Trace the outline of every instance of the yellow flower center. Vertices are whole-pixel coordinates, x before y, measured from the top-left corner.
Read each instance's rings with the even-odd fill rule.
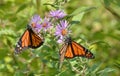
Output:
[[[47,25],[45,22],[42,26],[42,27],[46,27]]]
[[[62,33],[63,36],[67,34],[67,30],[66,29],[62,29],[61,33]]]

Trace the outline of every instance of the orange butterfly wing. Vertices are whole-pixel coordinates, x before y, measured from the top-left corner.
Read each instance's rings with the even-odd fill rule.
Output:
[[[71,48],[73,56],[72,57],[68,57],[68,58],[72,58],[76,56],[79,56],[89,58],[89,59],[94,58],[93,54],[87,49],[81,45],[73,41],[72,42],[70,45],[71,45]],[[67,53],[66,52],[66,54],[67,54]],[[67,58],[67,55],[66,56]]]
[[[33,48],[33,49],[37,48],[43,44],[43,39],[33,31],[31,25],[30,27],[29,24],[27,29],[19,40],[15,48],[15,53],[18,53],[25,49],[29,47],[29,48]]]
[[[68,48],[68,43],[64,43],[62,47],[59,52],[60,56],[59,68],[63,67],[62,66],[62,64],[64,60],[66,52],[67,46]]]
[[[32,31],[33,32],[29,32],[31,33],[30,36],[31,40],[30,38],[31,45],[28,46],[31,48],[37,48],[43,44],[43,39],[38,35]]]

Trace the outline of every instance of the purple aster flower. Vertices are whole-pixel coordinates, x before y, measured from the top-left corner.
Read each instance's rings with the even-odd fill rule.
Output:
[[[49,28],[51,27],[51,23],[49,18],[45,17],[41,25],[44,31],[45,31]]]
[[[37,29],[38,33],[41,29],[42,28],[40,24],[42,19],[41,19],[39,15],[34,15],[31,20],[30,23],[30,25],[34,28],[35,28],[36,31]]]
[[[49,15],[52,17],[57,19],[62,18],[67,15],[65,13],[65,12],[61,10],[57,10],[53,11],[50,11]]]
[[[60,21],[60,25],[59,23],[56,27],[56,30],[55,35],[59,38],[58,43],[61,43],[64,37],[68,35],[70,31],[69,32],[68,27],[69,23],[65,20],[64,21]]]

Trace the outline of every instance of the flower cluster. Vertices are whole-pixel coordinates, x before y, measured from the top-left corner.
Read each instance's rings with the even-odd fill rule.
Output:
[[[65,17],[67,15],[63,12],[65,11],[60,10],[56,10],[54,11],[50,11],[49,16],[50,14],[50,18],[51,17],[58,19]]]
[[[48,15],[50,16],[48,17],[44,17],[44,19],[43,19],[38,15],[34,15],[31,20],[30,22],[30,26],[31,24],[33,28],[38,32],[42,31],[41,30],[45,32],[47,32],[49,30],[50,31],[52,29],[56,30],[54,31],[54,35],[58,38],[58,41],[56,42],[61,43],[63,41],[64,37],[66,37],[69,33],[70,31],[68,29],[69,24],[68,21],[63,19],[64,20],[58,20],[65,17],[66,15],[64,11],[60,10],[58,10],[52,11],[54,10],[50,11]],[[54,19],[56,20],[53,20]],[[57,22],[54,22],[55,21]]]
[[[51,37],[52,39],[54,35],[55,39],[57,38],[58,39],[57,42],[60,43],[64,42],[62,48],[61,47],[59,54],[60,54],[60,58],[59,67],[60,69],[63,63],[65,57],[66,58],[72,58],[78,56],[85,57],[89,59],[93,59],[94,57],[94,55],[87,49],[81,45],[73,41],[72,40],[70,36],[69,37],[70,32],[69,28],[70,26],[69,22],[64,18],[66,15],[64,11],[60,10],[56,10],[54,11],[50,11],[47,16],[46,16],[43,18],[42,18],[38,15],[34,15],[31,20],[29,25],[31,26],[33,31],[35,30],[36,33],[36,30],[38,35],[39,32],[46,35],[43,36],[46,37],[44,36],[48,37],[53,36]],[[45,41],[41,41],[44,39],[40,39],[39,37],[35,35],[35,39],[36,38],[35,40],[33,35],[33,38],[31,34],[29,35],[31,36],[34,42],[33,46],[34,44],[35,46],[32,47],[38,47]],[[21,51],[22,49],[20,48],[22,48],[20,44],[21,41],[19,41],[19,44],[18,42],[16,49],[18,53],[18,49],[19,50]],[[32,40],[30,39],[30,42],[27,42],[29,43],[26,42],[22,45],[24,45],[28,44],[29,47],[29,44],[30,43],[32,44]],[[39,46],[36,46],[35,43],[39,44],[37,45]],[[28,39],[29,37],[25,37]],[[39,41],[37,40],[41,40]],[[40,42],[38,43],[36,42]]]

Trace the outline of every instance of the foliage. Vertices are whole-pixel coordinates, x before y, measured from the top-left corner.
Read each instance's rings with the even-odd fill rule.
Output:
[[[41,76],[39,75],[48,76],[67,76],[65,75],[74,76],[118,76],[120,75],[119,70],[120,72],[120,57],[119,52],[120,46],[119,48],[120,42],[120,13],[119,15],[120,9],[120,1],[118,0],[84,0],[86,1],[80,0],[29,0],[1,0],[0,3],[0,76]],[[59,46],[51,36],[47,35],[45,40],[45,44],[41,47],[35,50],[31,49],[26,50],[20,54],[18,56],[14,55],[14,49],[17,41],[24,31],[26,26],[29,22],[31,17],[35,14],[39,14],[42,17],[44,17],[44,14],[50,10],[54,10],[52,9],[64,9],[69,15],[69,16],[65,18],[71,21],[71,25],[70,29],[72,30],[72,36],[74,40],[83,45],[89,48],[94,54],[96,59],[90,60],[83,58],[79,58],[77,57],[72,59],[68,59],[64,60],[63,66],[62,69],[58,69],[59,59],[59,48],[62,46]]]

